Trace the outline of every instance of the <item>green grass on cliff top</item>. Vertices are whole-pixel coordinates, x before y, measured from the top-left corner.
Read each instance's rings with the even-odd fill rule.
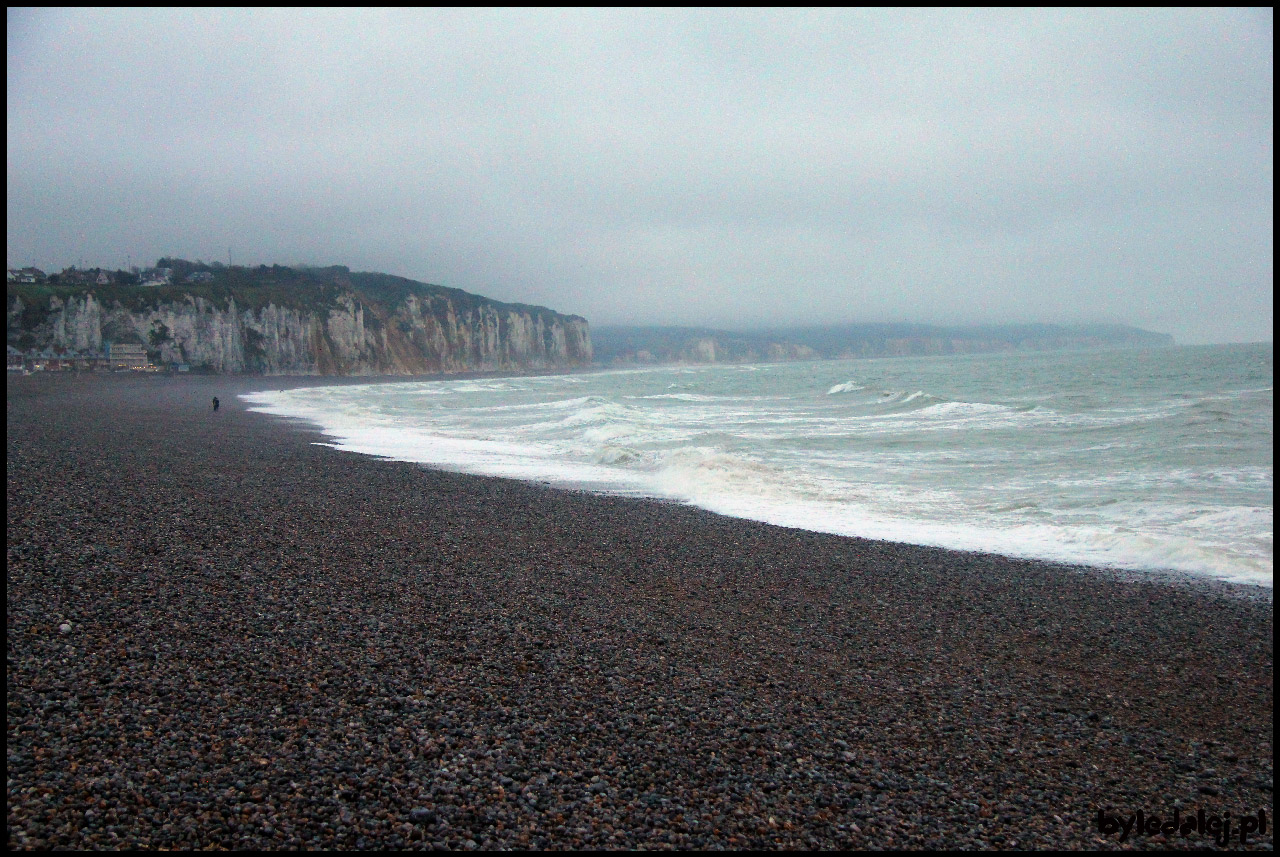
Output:
[[[350,272],[344,265],[324,268],[273,266],[243,267],[199,264],[177,259],[161,259],[159,266],[173,268],[175,284],[159,287],[119,284],[104,285],[69,283],[7,284],[8,303],[19,297],[26,306],[47,309],[51,298],[79,297],[91,294],[104,306],[119,305],[133,311],[143,311],[199,298],[224,309],[234,300],[237,309],[258,311],[273,304],[277,307],[311,311],[328,311],[344,293],[353,292],[357,298],[391,312],[410,296],[447,298],[460,314],[486,305],[533,315],[562,315],[545,307],[497,301],[464,291],[375,272]],[[206,282],[186,282],[186,278],[195,271],[209,271],[214,279]]]

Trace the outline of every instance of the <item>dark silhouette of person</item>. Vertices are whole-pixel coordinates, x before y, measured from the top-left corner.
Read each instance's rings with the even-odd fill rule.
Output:
[[[212,402],[212,408],[215,413],[218,410],[220,405],[219,399],[217,397],[213,397]]]

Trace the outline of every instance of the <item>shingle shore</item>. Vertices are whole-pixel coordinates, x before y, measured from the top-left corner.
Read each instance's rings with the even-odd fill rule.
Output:
[[[1117,577],[1090,570],[775,528],[670,504],[589,495],[499,479],[468,477],[331,450],[301,426],[246,411],[234,392],[283,386],[279,379],[10,377],[7,388],[7,778],[9,848],[489,848],[1212,847],[1208,837],[1102,835],[1097,813],[1267,813],[1268,831],[1248,845],[1271,848],[1273,812],[1271,591]]]

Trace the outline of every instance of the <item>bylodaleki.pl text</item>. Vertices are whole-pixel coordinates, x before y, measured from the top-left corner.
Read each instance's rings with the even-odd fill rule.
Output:
[[[1174,809],[1172,816],[1148,814],[1141,809],[1129,816],[1111,815],[1099,808],[1098,815],[1098,829],[1105,836],[1119,834],[1118,841],[1123,842],[1131,835],[1175,835],[1185,838],[1195,835],[1212,837],[1219,846],[1226,846],[1234,835],[1241,844],[1247,843],[1250,835],[1265,835],[1267,830],[1266,810],[1260,810],[1254,815],[1243,814],[1233,817],[1231,813],[1207,813],[1202,808],[1193,815],[1181,816],[1181,809]]]

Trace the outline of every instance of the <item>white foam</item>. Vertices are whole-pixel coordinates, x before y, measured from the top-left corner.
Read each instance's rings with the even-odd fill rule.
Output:
[[[577,410],[565,416],[560,422],[563,426],[575,426],[588,425],[611,422],[644,422],[646,415],[629,407],[604,400],[603,403],[590,405]]]
[[[672,394],[660,394],[636,396],[625,396],[624,398],[631,400],[671,400],[691,402],[708,402],[721,401],[731,397],[726,397],[688,393],[674,393]]]
[[[683,500],[701,506],[722,502],[727,497],[750,497],[752,504],[788,503],[798,500],[823,496],[816,483],[801,473],[741,455],[730,453],[714,447],[688,446],[667,451],[661,456],[657,468],[652,474],[651,485],[664,497]]]
[[[916,416],[931,417],[948,417],[999,414],[1020,413],[1006,406],[982,403],[950,401],[930,405],[916,412]]]
[[[527,411],[560,410],[583,407],[594,401],[601,402],[605,401],[596,397],[577,397],[577,398],[509,404],[477,406],[470,406],[465,409],[477,413],[483,413],[487,412],[498,413],[509,411]]]
[[[642,434],[642,429],[637,425],[622,423],[605,423],[600,425],[594,425],[583,432],[581,436],[582,440],[590,444],[605,445],[622,438],[630,438]]]
[[[1230,549],[1208,546],[1186,538],[1116,532],[1094,527],[1077,528],[1041,525],[1002,527],[901,518],[850,503],[796,502],[777,504],[767,497],[724,494],[712,496],[703,493],[696,504],[716,512],[779,525],[837,534],[1050,561],[1134,570],[1171,570],[1253,585],[1272,586],[1274,565],[1268,558],[1244,555]]]
[[[505,381],[465,381],[447,382],[437,382],[444,384],[448,392],[459,393],[488,392],[500,392],[514,389],[512,383]]]
[[[554,448],[481,439],[453,437],[398,427],[344,427],[325,425],[324,432],[331,440],[326,445],[339,449],[387,459],[426,464],[454,471],[537,481],[552,481],[560,484],[597,487],[601,490],[641,490],[645,485],[626,471],[589,462],[577,462],[557,456]]]
[[[854,381],[779,366],[753,377],[736,367],[652,368],[588,376],[320,387],[242,396],[254,410],[315,421],[336,448],[461,471],[678,500],[723,513],[803,529],[1041,559],[1142,570],[1169,569],[1270,586],[1272,570],[1271,466],[1246,459],[1182,460],[1151,444],[1150,426],[1181,411],[1166,400],[1119,406],[1097,394],[1084,404],[1070,394],[1037,397],[1038,390],[1017,390],[979,402],[994,387],[937,383],[930,377],[888,377],[871,388]],[[949,397],[945,398],[913,388],[916,381]]]

